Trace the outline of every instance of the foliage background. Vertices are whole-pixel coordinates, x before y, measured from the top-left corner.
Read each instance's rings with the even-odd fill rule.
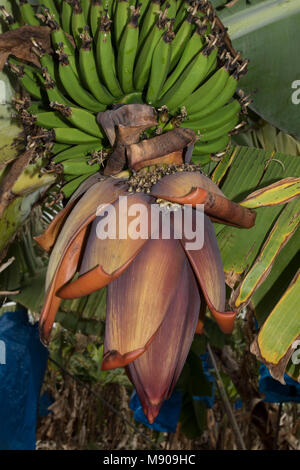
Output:
[[[206,336],[195,340],[190,358],[181,378],[186,398],[182,411],[181,422],[175,435],[155,432],[135,423],[139,431],[146,434],[157,445],[167,449],[233,449],[238,447],[236,436],[233,431],[230,416],[224,407],[224,398],[218,389],[214,407],[210,410],[195,407],[190,397],[206,391],[200,365],[192,361],[193,355],[205,350],[207,341],[211,345],[221,373],[220,390],[224,387],[233,409],[238,399],[242,399],[242,408],[233,411],[247,449],[299,449],[300,425],[299,404],[286,404],[282,407],[264,402],[258,390],[259,363],[249,349],[257,334],[257,324],[261,326],[287,290],[299,267],[299,231],[296,227],[290,235],[289,224],[292,214],[299,216],[299,199],[259,209],[256,227],[249,231],[239,231],[233,228],[216,226],[217,233],[228,284],[228,298],[233,305],[241,286],[246,286],[246,300],[242,306],[233,336],[227,339],[209,319],[206,325]],[[230,32],[234,47],[250,58],[249,72],[241,83],[242,89],[253,96],[248,125],[243,133],[233,138],[233,147],[221,163],[211,162],[206,168],[207,173],[220,185],[226,196],[240,202],[250,193],[284,178],[300,176],[300,137],[299,106],[292,103],[293,83],[300,78],[300,64],[298,56],[299,33],[297,29],[300,19],[299,0],[280,1],[276,0],[239,0],[226,6],[224,0],[213,0],[213,4]],[[95,392],[133,423],[132,412],[127,408],[132,388],[123,371],[100,372],[100,364],[105,313],[105,294],[104,290],[87,298],[63,302],[50,349],[51,357],[74,376],[69,376],[53,363],[49,363],[44,389],[50,391],[55,401],[48,416],[40,419],[38,431],[38,448],[80,448],[127,449],[150,448],[148,442],[91,393]],[[14,257],[14,262],[0,273],[2,313],[20,303],[30,310],[33,321],[37,320],[43,299],[43,288],[47,258],[32,241],[32,236],[39,234],[61,206],[55,202],[56,185],[45,194],[54,179],[39,179],[38,187],[25,179],[26,190],[19,194],[0,220],[2,263]],[[0,72],[0,99],[1,139],[4,148],[0,158],[0,180],[10,168],[20,148],[11,142],[21,132],[11,120],[13,87],[6,75]],[[287,305],[285,325],[279,332],[271,325],[268,335],[272,339],[281,333],[286,345],[281,356],[286,354],[292,341],[300,334],[300,314]],[[263,273],[269,273],[265,281],[256,289],[251,272],[258,258],[261,262],[262,248],[279,221],[279,228],[267,246],[272,255],[263,259]],[[267,363],[276,344],[266,341],[262,359]],[[23,176],[29,174],[33,177],[39,174],[40,165],[25,169]],[[297,380],[300,371],[289,363],[288,370]],[[280,246],[280,236],[288,239],[284,247]],[[89,386],[92,392],[82,387],[78,380]],[[258,280],[261,272],[256,274]]]

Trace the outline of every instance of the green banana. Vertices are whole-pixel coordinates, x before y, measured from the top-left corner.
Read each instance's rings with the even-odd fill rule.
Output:
[[[42,68],[43,74],[43,79],[41,80],[44,87],[48,96],[48,98],[49,102],[53,101],[69,106],[69,105],[73,105],[61,92],[58,88],[55,81],[52,78],[49,73],[46,66]]]
[[[181,2],[179,8],[176,13],[175,21],[173,25],[174,32],[175,31],[177,31],[178,27],[179,27],[186,17],[188,13],[188,9],[190,8],[190,4],[189,0],[185,0]]]
[[[217,127],[221,126],[236,115],[241,111],[241,106],[238,100],[233,100],[233,101],[205,117],[199,120],[195,120],[191,118],[182,122],[181,127],[187,127],[196,129],[196,128],[200,129],[200,132],[205,132]]]
[[[174,33],[170,31],[166,31],[163,35],[159,40],[155,48],[152,59],[151,70],[146,99],[149,104],[155,104],[166,78],[169,68],[171,59],[172,49],[172,42],[174,38]]]
[[[41,44],[32,38],[31,40],[33,45],[31,49],[31,51],[35,53],[39,59],[39,60],[41,64],[42,68],[47,68],[47,70],[53,80],[55,80],[55,70],[53,58],[47,53],[45,51]]]
[[[74,0],[73,13],[71,18],[72,32],[75,42],[78,48],[81,46],[81,39],[80,35],[84,32],[84,29],[86,25],[86,20],[79,0]]]
[[[51,102],[50,105],[53,109],[57,110],[66,120],[71,122],[73,126],[87,133],[100,139],[104,137],[103,133],[101,131],[95,115],[81,108],[70,107]],[[51,126],[54,127],[61,127],[59,126]]]
[[[35,102],[31,102],[31,104],[27,109],[27,111],[31,113],[31,114],[35,114],[41,112],[45,112],[47,111],[43,105],[43,102],[41,101],[33,101]]]
[[[200,113],[205,112],[207,106],[217,97],[223,94],[223,90],[229,78],[229,72],[225,66],[216,71],[210,78],[187,98],[186,99],[184,105],[188,116],[196,114],[196,117],[193,116],[193,120],[198,119]]]
[[[119,47],[118,52],[117,63],[118,77],[123,91],[127,94],[134,90],[133,77],[133,71],[138,45],[139,30],[138,25],[139,13],[139,9],[133,9],[132,15],[130,21],[126,26],[121,38]]]
[[[202,32],[201,28],[197,27],[189,41],[187,43],[184,52],[181,57],[175,69],[168,78],[165,83],[161,91],[160,97],[164,95],[178,79],[181,75],[187,66],[193,59],[202,49],[204,44],[204,41],[202,37]]]
[[[177,81],[159,101],[157,106],[167,106],[170,111],[175,111],[196,88],[200,85],[207,74],[208,69],[209,71],[208,54],[208,50],[207,46],[204,50],[197,54],[197,55],[191,62],[187,67],[181,76]]]
[[[133,92],[129,94],[124,96],[119,102],[123,104],[144,104],[144,102],[143,97],[141,92]]]
[[[177,0],[165,0],[162,5],[161,9],[164,10],[166,7],[168,10],[168,17],[169,19],[173,19],[175,20],[177,9]]]
[[[54,19],[58,24],[60,21],[60,17],[54,2],[53,0],[40,0],[40,4],[46,8],[52,16],[53,15],[54,15]]]
[[[99,102],[105,105],[112,104],[115,98],[111,95],[107,89],[101,82],[98,74],[96,62],[94,55],[93,48],[92,39],[89,35],[88,31],[88,27],[86,25],[84,33],[81,36],[82,41],[82,45],[79,51],[79,64],[81,76],[84,82],[88,89]]]
[[[48,129],[50,129],[54,127],[66,128],[70,127],[68,122],[62,118],[61,117],[58,112],[54,111],[50,111],[48,112],[43,112],[35,113],[34,115],[36,118],[36,124],[41,127]]]
[[[163,34],[168,20],[166,20],[165,15],[161,14],[157,22],[153,27],[151,31],[148,35],[138,55],[136,63],[134,70],[134,81],[135,89],[139,91],[143,90],[148,80],[150,72],[153,53],[156,46],[160,38]]]
[[[73,144],[79,144],[99,142],[100,141],[96,139],[96,137],[90,135],[78,129],[72,128],[53,128],[53,130],[54,136],[56,141],[60,143]]]
[[[160,0],[150,0],[150,3],[145,14],[142,22],[141,23],[140,29],[139,44],[139,50],[143,45],[144,41],[157,21],[160,13]]]
[[[75,57],[75,50],[73,46],[63,30],[55,21],[47,19],[48,23],[52,29],[51,38],[54,45],[56,49],[63,47],[65,53],[68,57],[68,60],[73,71],[77,78],[79,77],[78,74]]]
[[[35,12],[33,8],[27,1],[28,0],[20,0],[20,4],[19,7],[22,18],[25,24],[27,24],[33,26],[40,26],[40,22],[35,15]]]
[[[140,0],[140,2],[138,2],[140,7],[140,14],[139,23],[141,23],[146,13],[151,0]]]
[[[202,143],[201,141],[197,141],[194,146],[194,148],[193,155],[204,154],[211,154],[218,153],[224,150],[229,143],[230,139],[230,135],[222,135],[222,136],[218,138],[207,143]]]
[[[114,16],[114,34],[116,47],[118,48],[120,41],[120,39],[128,21],[129,17],[130,10],[129,9],[129,4],[128,0],[117,0],[117,3],[116,12]]]
[[[69,63],[68,57],[63,51],[59,51],[59,76],[62,84],[65,90],[73,100],[81,106],[93,112],[97,112],[102,111],[106,109],[105,105],[100,103],[91,95],[84,89],[79,81],[75,75]]]
[[[239,117],[235,115],[234,117],[229,120],[224,124],[221,126],[208,131],[201,134],[201,141],[206,142],[217,139],[223,135],[227,134],[234,129],[234,127],[238,124],[239,120]]]
[[[98,150],[102,150],[103,146],[102,142],[100,140],[85,144],[74,145],[70,148],[68,148],[64,150],[57,155],[55,157],[53,160],[55,163],[59,163],[69,159],[75,158],[80,158],[84,157],[89,154]]]
[[[98,29],[100,25],[100,18],[103,14],[104,12],[104,8],[103,4],[101,0],[92,0],[90,11],[90,17],[89,19],[91,28],[92,36],[95,37]]]
[[[211,72],[214,72],[217,66],[218,58],[218,52],[219,52],[217,48],[215,48],[211,53],[209,56],[208,61],[208,68],[207,73],[205,77],[205,79],[213,73]]]
[[[230,75],[227,79],[225,85],[218,93],[214,93],[214,97],[213,101],[210,100],[208,104],[204,107],[199,107],[200,111],[197,112],[190,115],[194,119],[198,119],[202,118],[206,116],[225,105],[232,97],[237,87],[237,80],[234,76]],[[223,69],[218,69],[221,70]]]
[[[70,148],[71,146],[67,144],[55,143],[51,149],[51,154],[55,156],[56,155]]]
[[[69,159],[81,157],[85,157],[86,155],[95,151],[101,150],[103,147],[102,142],[99,140],[91,143],[81,144],[73,146],[70,148],[68,148],[57,154],[55,158],[54,157],[54,162],[57,163]]]
[[[10,70],[17,75],[19,81],[23,88],[33,97],[38,100],[42,100],[41,90],[36,79],[35,74],[31,72],[31,70],[26,71],[27,67],[24,65],[17,65],[17,61],[14,61],[11,57],[8,61]]]
[[[75,159],[73,160],[69,159],[71,160],[66,160],[61,164],[64,168],[64,173],[70,175],[79,175],[95,173],[95,172],[100,170],[100,165],[98,164],[90,165],[87,160]]]
[[[115,13],[115,9],[117,5],[116,0],[103,0],[104,5],[104,9],[107,10],[109,17],[112,17]]]
[[[175,38],[172,43],[171,53],[170,68],[172,70],[178,62],[181,56],[186,53],[185,49],[186,45],[189,40],[192,33],[194,16],[190,13],[187,18],[183,22],[177,32]]]
[[[196,164],[200,164],[203,166],[211,162],[211,159],[210,154],[194,154],[193,152],[192,161],[192,162]]]
[[[51,28],[52,28],[51,37],[54,47],[57,48],[62,44],[63,44],[65,53],[70,57],[74,55],[75,49],[63,30],[59,25],[57,22],[53,21],[49,23]]]
[[[120,85],[117,78],[116,73],[115,59],[114,52],[111,40],[111,30],[110,28],[111,22],[106,14],[100,19],[100,28],[98,32],[98,35],[96,47],[96,57],[99,71],[109,91],[114,97],[118,98],[123,95]]]
[[[91,175],[89,174],[84,174],[84,175],[73,178],[73,179],[63,186],[62,191],[63,192],[65,197],[68,198],[73,194],[80,185],[83,182]]]
[[[71,21],[73,10],[72,3],[71,5],[71,0],[64,0],[62,1],[61,20],[62,28],[66,33],[70,34],[71,32]]]
[[[91,5],[90,0],[80,0],[81,2],[81,8],[82,8],[85,19],[86,25],[89,18],[90,10]]]

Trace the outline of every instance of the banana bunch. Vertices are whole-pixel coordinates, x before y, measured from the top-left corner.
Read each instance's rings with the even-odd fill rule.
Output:
[[[113,108],[116,104],[145,103],[157,108],[158,126],[146,134],[150,137],[177,127],[186,127],[194,130],[198,136],[193,155],[194,162],[206,164],[212,158],[221,158],[230,142],[230,135],[241,127],[240,115],[246,111],[248,97],[234,97],[239,78],[246,73],[248,64],[233,50],[225,29],[218,19],[208,0],[40,0],[38,6],[32,6],[25,0],[20,0],[19,7],[21,18],[20,24],[1,6],[1,12],[11,30],[23,24],[34,25],[46,25],[51,28],[51,37],[54,54],[48,54],[37,41],[32,39],[32,50],[38,57],[41,65],[40,69],[12,57],[8,58],[8,66],[17,76],[22,86],[30,94],[31,102],[26,98],[23,107],[19,104],[19,114],[27,126],[38,126],[44,129],[40,139],[52,158],[52,164],[63,172],[66,183],[64,189],[66,196],[70,195],[83,180],[100,169],[111,150],[108,142],[96,119],[98,112]]]

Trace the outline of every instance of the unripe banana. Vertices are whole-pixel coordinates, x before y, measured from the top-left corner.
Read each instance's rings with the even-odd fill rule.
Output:
[[[101,82],[98,74],[96,62],[93,50],[93,46],[92,39],[88,33],[88,28],[86,25],[84,33],[81,36],[82,41],[82,45],[79,51],[79,63],[81,76],[85,84],[89,90],[97,100],[105,105],[112,104],[115,99],[109,92],[105,86]]]
[[[43,73],[43,78],[42,82],[48,96],[49,103],[50,102],[56,102],[69,106],[74,104],[64,96],[60,91],[57,86],[55,81],[52,78],[48,72],[47,66],[42,69]]]
[[[166,81],[162,89],[160,96],[163,96],[179,78],[187,66],[195,57],[202,49],[204,44],[204,41],[202,37],[202,29],[199,27],[197,27],[189,41],[187,43],[184,52],[175,68]]]
[[[171,112],[175,111],[181,105],[183,105],[186,99],[201,83],[206,76],[209,69],[208,55],[210,50],[208,45],[204,50],[199,53],[192,61],[185,70],[179,79],[159,101],[157,106],[167,106]]]
[[[90,14],[90,10],[91,4],[90,0],[80,0],[82,11],[83,9],[83,11],[84,16],[85,20],[86,25],[89,18]]]
[[[99,27],[100,27],[100,17],[102,16],[104,12],[104,8],[103,1],[101,0],[92,0],[90,11],[90,20],[89,18],[91,28],[92,36],[95,37]]]
[[[174,38],[174,33],[168,30],[159,40],[154,51],[152,59],[151,70],[146,99],[149,104],[156,104],[156,102],[166,78],[170,65],[171,58],[172,52],[172,42]]]
[[[229,78],[229,72],[226,67],[222,67],[215,72],[208,80],[189,96],[185,101],[184,106],[189,117],[193,114],[193,119],[195,120],[201,117],[200,113],[204,112],[205,114],[208,105],[218,96],[220,95],[226,84]]]
[[[75,75],[69,63],[67,55],[60,51],[59,54],[59,76],[63,86],[65,90],[73,100],[81,106],[93,112],[97,112],[102,111],[106,109],[105,105],[100,103],[86,91],[84,89],[79,81]]]
[[[139,50],[143,45],[144,41],[157,21],[159,17],[160,11],[160,0],[150,0],[150,3],[144,16],[143,21],[141,21],[140,27],[139,46]]]
[[[191,13],[183,22],[176,34],[175,38],[172,43],[171,53],[170,68],[172,70],[178,62],[181,56],[186,53],[185,48],[188,41],[192,33],[194,17]]]
[[[97,122],[95,115],[81,108],[70,107],[51,102],[50,105],[53,109],[55,109],[68,121],[75,127],[87,133],[100,139],[104,137]],[[52,126],[55,127],[61,127],[59,126]]]
[[[53,0],[41,0],[40,2],[42,6],[46,8],[49,12],[52,16],[53,15],[55,21],[59,24],[60,22],[60,17],[54,2]]]
[[[51,149],[51,154],[55,156],[64,151],[70,148],[71,148],[71,146],[67,144],[55,143]]]
[[[37,100],[41,100],[42,98],[40,86],[38,84],[37,78],[34,72],[32,72],[29,66],[23,65],[17,65],[17,60],[16,62],[13,58],[9,58],[8,63],[10,70],[17,75],[19,81],[23,88],[32,96]]]
[[[151,0],[139,0],[141,1],[137,2],[137,7],[139,3],[140,9],[140,14],[139,23],[141,24],[144,17],[147,11]]]
[[[185,0],[181,2],[179,8],[176,13],[175,21],[173,27],[175,33],[187,16],[188,12],[188,10],[190,7],[190,2],[189,0]]]
[[[69,144],[75,144],[94,143],[99,141],[95,137],[88,134],[80,130],[73,128],[53,128],[54,137],[57,142]]]
[[[117,0],[117,4],[116,11],[114,19],[114,34],[116,47],[118,48],[120,41],[122,35],[127,23],[128,22],[130,13],[129,4],[128,0]]]
[[[97,42],[96,49],[96,57],[99,71],[109,91],[115,98],[120,98],[123,94],[121,88],[116,75],[115,57],[111,39],[111,28],[110,30],[111,22],[106,14],[101,19],[100,24],[100,28],[98,32]]]
[[[35,26],[40,26],[40,22],[35,15],[35,12],[33,8],[27,1],[28,0],[20,0],[20,7],[19,5],[21,15],[23,20],[25,24]]]
[[[71,21],[73,10],[71,2],[71,0],[64,0],[62,1],[61,20],[62,28],[66,33],[70,34],[71,32]]]
[[[78,48],[81,46],[81,35],[84,31],[84,29],[86,25],[86,20],[79,0],[74,0],[73,12],[71,20],[72,30],[72,34]]]
[[[63,192],[65,197],[68,198],[73,194],[80,185],[83,182],[91,175],[89,174],[84,174],[84,175],[73,178],[69,182],[63,186],[62,191]]]
[[[208,101],[207,105],[201,107],[201,103],[199,99],[198,104],[197,108],[200,110],[189,115],[195,120],[202,118],[206,116],[225,105],[229,101],[233,95],[237,87],[237,80],[235,76],[229,75],[225,81],[225,85],[223,85],[216,93],[216,89],[210,93],[207,99],[204,98],[204,93],[201,94],[202,98],[201,102],[209,100]],[[221,79],[219,76],[219,83],[217,87],[219,89]],[[219,69],[216,73],[222,70],[224,74],[224,69]]]
[[[65,160],[62,164],[62,165],[64,169],[64,173],[70,175],[78,175],[89,174],[94,173],[100,170],[100,165],[98,164],[90,165],[87,160],[81,159],[77,159],[71,160]]]
[[[229,120],[221,126],[202,133],[200,136],[200,141],[207,142],[214,140],[222,136],[227,134],[234,129],[234,127],[238,124],[239,120],[239,116],[235,116]]]
[[[118,77],[123,91],[127,94],[134,90],[133,77],[133,71],[138,45],[139,30],[138,25],[139,13],[139,9],[133,10],[131,18],[124,31],[121,38],[118,53],[117,70],[118,68]]]
[[[152,58],[154,50],[160,38],[163,34],[166,28],[168,21],[163,13],[159,18],[157,23],[155,24],[145,40],[143,46],[139,52],[134,71],[134,84],[137,91],[142,91],[147,83],[150,74]]]
[[[47,112],[35,113],[36,120],[36,124],[41,127],[48,129],[52,129],[53,127],[68,128],[70,127],[69,123],[60,116],[59,112],[53,111],[51,111]]]
[[[58,163],[68,159],[73,159],[85,157],[87,155],[95,151],[101,150],[103,147],[102,142],[100,140],[89,143],[88,143],[76,145],[63,150],[59,153],[58,153],[54,159],[54,163]]]
[[[193,155],[195,152],[195,155],[202,154],[212,154],[220,152],[225,149],[227,145],[228,145],[230,140],[230,136],[228,135],[224,135],[220,137],[207,143],[199,141],[195,143],[194,148]]]
[[[236,115],[241,111],[241,106],[238,100],[233,100],[232,102],[218,109],[212,113],[205,117],[200,119],[196,120],[192,116],[186,119],[182,122],[181,127],[187,127],[197,129],[201,132],[205,132],[221,126]]]

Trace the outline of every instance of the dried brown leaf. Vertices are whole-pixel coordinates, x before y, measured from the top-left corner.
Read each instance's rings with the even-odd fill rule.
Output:
[[[6,62],[7,58],[11,55],[13,55],[20,59],[30,62],[39,67],[40,67],[40,62],[36,55],[31,51],[32,43],[32,38],[39,42],[48,54],[52,52],[51,41],[51,29],[46,26],[32,26],[26,25],[17,29],[6,32],[0,35],[0,70],[2,70]]]

